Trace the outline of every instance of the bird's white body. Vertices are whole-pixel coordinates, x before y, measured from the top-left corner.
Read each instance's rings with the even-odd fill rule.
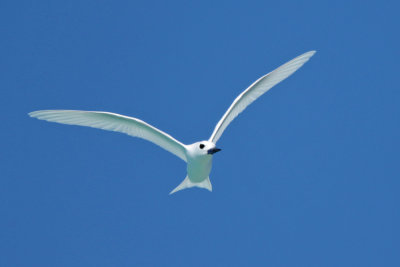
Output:
[[[226,128],[234,118],[255,100],[275,85],[290,76],[314,55],[315,51],[310,51],[299,56],[260,78],[251,85],[237,97],[216,126],[209,140],[197,142],[190,145],[185,145],[171,136],[149,124],[136,118],[130,117],[108,112],[67,110],[42,110],[29,113],[29,116],[44,120],[66,124],[85,126],[107,130],[121,132],[133,136],[145,139],[156,144],[187,162],[187,176],[180,185],[170,192],[171,194],[183,189],[196,186],[202,188],[212,191],[211,183],[209,179],[209,175],[211,171],[213,154],[221,150],[215,147],[217,142]]]
[[[190,181],[194,183],[199,183],[203,181],[207,178],[211,171],[212,161],[212,155],[204,152],[209,149],[215,148],[215,144],[211,142],[205,141],[201,141],[187,146],[186,154],[187,158],[187,175]],[[205,144],[203,151],[199,148],[200,144]]]
[[[207,189],[212,192],[212,187],[211,183],[209,179],[209,175],[211,171],[212,165],[212,155],[207,152],[216,148],[215,144],[211,142],[207,141],[201,141],[190,145],[184,146],[186,147],[187,167],[187,176],[180,185],[173,190],[170,194],[172,194],[180,190],[187,188],[194,187],[198,187]],[[219,151],[219,149],[216,150]]]
[[[204,157],[194,158],[187,162],[187,175],[190,181],[194,183],[200,183],[204,181],[204,180],[208,178],[211,171],[212,165],[212,156],[209,155]]]

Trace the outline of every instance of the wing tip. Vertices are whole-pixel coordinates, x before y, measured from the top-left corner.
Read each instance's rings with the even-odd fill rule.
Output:
[[[35,118],[37,117],[38,113],[40,113],[40,111],[31,111],[33,112],[29,112],[28,115],[29,116]]]
[[[56,111],[57,110],[36,110],[38,111],[33,111],[28,113],[29,116],[31,117],[40,119],[40,117],[49,113]]]
[[[40,117],[57,113],[62,113],[81,112],[78,110],[36,110],[38,111],[33,111],[28,113],[29,116],[32,117],[41,119],[40,118]]]
[[[318,51],[314,50],[310,50],[312,51],[309,51],[301,55],[301,56],[299,57],[304,56],[308,58],[310,58]]]
[[[294,65],[298,64],[298,68],[297,66],[296,70],[306,63],[317,51],[316,50],[313,50],[306,52],[298,56],[292,60],[284,64],[283,66],[287,65],[296,64]]]

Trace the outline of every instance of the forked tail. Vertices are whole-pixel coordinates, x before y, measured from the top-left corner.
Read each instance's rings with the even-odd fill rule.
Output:
[[[212,191],[212,186],[208,176],[206,179],[199,183],[194,183],[191,181],[190,180],[188,176],[186,176],[186,178],[173,190],[169,193],[170,195],[178,191],[188,188],[195,187],[204,188],[210,191]]]

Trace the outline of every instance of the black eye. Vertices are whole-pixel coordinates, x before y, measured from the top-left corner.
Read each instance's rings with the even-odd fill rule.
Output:
[[[202,149],[206,146],[203,144],[201,144],[199,145],[200,149]]]

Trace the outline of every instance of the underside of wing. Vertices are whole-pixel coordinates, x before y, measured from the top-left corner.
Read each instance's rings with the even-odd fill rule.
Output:
[[[301,67],[305,63],[315,54],[315,51],[310,51],[303,54],[286,63],[273,71],[263,76],[256,81],[251,85],[237,97],[223,116],[216,126],[209,140],[215,144],[219,139],[222,134],[226,128],[235,117],[242,112],[245,108],[271,88],[280,82],[288,77]]]
[[[142,138],[151,142],[174,154],[186,162],[185,147],[183,144],[164,132],[150,125],[145,122],[135,118],[107,112],[91,111],[63,110],[42,110],[40,111],[35,111],[28,114],[31,116],[43,120],[65,124],[85,126],[124,133],[136,137]]]

